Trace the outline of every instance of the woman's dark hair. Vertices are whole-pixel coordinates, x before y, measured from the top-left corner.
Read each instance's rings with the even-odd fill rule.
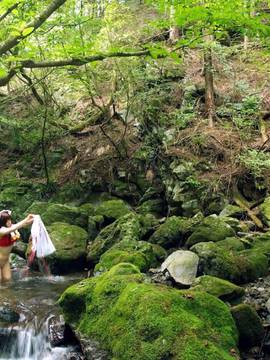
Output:
[[[7,223],[8,220],[11,220],[11,215],[7,212],[3,212],[2,214],[1,212],[0,219],[0,228],[3,227],[5,227]]]

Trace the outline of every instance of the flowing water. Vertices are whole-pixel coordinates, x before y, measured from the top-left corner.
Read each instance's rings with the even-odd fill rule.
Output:
[[[15,359],[26,360],[50,360],[79,359],[73,354],[78,354],[78,346],[73,344],[66,344],[63,346],[52,346],[49,340],[49,334],[48,329],[53,320],[61,320],[60,310],[56,303],[59,296],[67,287],[73,283],[77,282],[82,278],[82,274],[78,274],[70,276],[43,276],[38,273],[31,273],[24,269],[16,269],[13,272],[13,279],[10,283],[0,284],[0,360],[11,360]]]

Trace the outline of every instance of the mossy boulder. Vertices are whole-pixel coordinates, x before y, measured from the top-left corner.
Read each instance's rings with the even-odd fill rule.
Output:
[[[81,214],[83,214],[87,216],[94,216],[95,212],[95,206],[91,203],[85,203],[83,204],[79,207],[79,212],[80,210]]]
[[[139,360],[145,359],[150,360],[176,359],[181,360],[235,360],[231,352],[235,352],[237,341],[237,331],[228,307],[220,300],[204,292],[194,291],[183,291],[163,286],[146,283],[136,267],[130,264],[120,264],[98,277],[87,279],[67,289],[61,297],[59,303],[62,308],[65,319],[81,337],[86,337],[97,341],[108,354],[108,358],[122,360],[130,359]]]
[[[256,280],[259,277],[266,275],[268,271],[268,258],[261,252],[253,249],[237,251],[231,247],[226,247],[226,239],[221,244],[212,242],[202,243],[195,244],[190,250],[194,252],[199,256],[199,273],[214,276],[225,279],[237,284],[241,284]]]
[[[234,284],[228,281],[215,277],[207,275],[198,277],[193,283],[192,286],[192,290],[205,291],[210,294],[219,298],[224,301],[230,301],[240,299],[245,294],[245,290],[241,287]]]
[[[156,215],[156,216],[160,216],[164,214],[165,208],[164,204],[164,200],[160,199],[151,199],[147,200],[144,202],[136,209],[138,213],[142,214],[146,214],[150,213]]]
[[[85,265],[87,240],[88,236],[87,232],[83,229],[77,226],[64,223],[54,223],[48,227],[48,232],[56,249],[56,252],[48,257],[47,260],[50,266],[51,271],[55,274],[59,274],[66,273],[83,269]]]
[[[224,209],[220,212],[220,216],[223,217],[229,217],[242,218],[245,216],[246,212],[246,211],[241,208],[240,207],[236,205],[235,205],[230,204],[226,205]]]
[[[241,347],[247,348],[251,348],[252,346],[259,345],[264,335],[264,331],[261,320],[254,309],[249,305],[245,304],[241,304],[231,308],[231,312],[235,321],[237,328],[239,332],[239,342]]]
[[[197,243],[202,242],[208,242],[210,241],[217,242],[226,238],[234,236],[235,232],[229,224],[222,218],[215,215],[211,215],[206,218],[196,227],[194,231],[188,239],[186,245],[188,248]]]
[[[160,226],[149,239],[150,242],[162,246],[167,249],[173,247],[178,247],[183,245],[187,234],[192,231],[192,229],[200,220],[200,218],[186,218],[182,217],[172,216],[173,217],[168,217],[164,223],[160,225]]]
[[[95,210],[95,215],[99,215],[103,216],[106,220],[106,221],[110,223],[118,219],[127,214],[131,211],[131,208],[122,200],[118,199],[116,200],[112,200],[104,201],[97,206]]]
[[[261,213],[264,221],[269,227],[270,225],[270,197],[267,197],[264,201],[259,207]]]
[[[34,201],[27,209],[24,214],[24,216],[27,216],[29,214],[37,214],[42,215],[47,209],[51,204],[51,203],[39,201]]]
[[[146,272],[150,267],[157,267],[162,259],[159,257],[162,256],[164,260],[166,255],[166,251],[160,251],[160,247],[158,250],[154,245],[144,241],[130,241],[122,240],[121,242],[116,244],[104,253],[101,257],[98,263],[95,268],[95,272],[102,272],[106,271],[110,269],[115,265],[121,263],[131,263],[137,266],[142,272]]]
[[[141,226],[141,235],[143,239],[149,239],[149,238],[155,231],[160,225],[160,224],[157,218],[152,214],[145,214],[143,215],[137,215],[139,219]]]
[[[129,213],[119,219],[113,223],[102,229],[96,238],[89,244],[87,249],[88,253],[87,259],[90,264],[96,264],[99,260],[100,256],[113,246],[114,244],[118,243],[123,240],[128,242],[131,241],[136,241],[140,240],[141,234],[141,227],[140,220],[139,216],[134,213]]]
[[[61,222],[79,226],[85,228],[83,229],[87,229],[88,221],[88,217],[86,214],[82,213],[78,207],[76,207],[60,204],[51,204],[42,215],[42,219],[43,221],[46,225],[50,225],[55,222]]]

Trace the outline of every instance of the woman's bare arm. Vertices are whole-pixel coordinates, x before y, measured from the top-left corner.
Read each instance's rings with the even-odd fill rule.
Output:
[[[26,218],[21,221],[17,223],[12,225],[12,226],[7,228],[5,227],[0,228],[0,238],[4,236],[9,234],[14,231],[27,226],[27,225],[31,225],[33,222],[33,215],[28,215]]]

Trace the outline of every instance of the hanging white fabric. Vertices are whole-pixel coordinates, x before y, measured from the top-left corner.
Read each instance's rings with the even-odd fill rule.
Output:
[[[40,216],[38,215],[34,215],[34,219],[31,230],[32,244],[32,252],[36,254],[37,258],[42,258],[47,256],[50,255],[56,251],[56,250],[52,242],[43,222],[42,221]]]

